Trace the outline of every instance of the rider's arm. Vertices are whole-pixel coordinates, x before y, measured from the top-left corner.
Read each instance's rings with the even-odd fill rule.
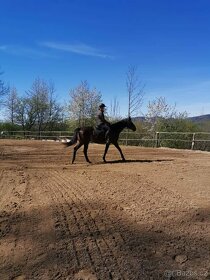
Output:
[[[98,114],[100,115],[98,116],[101,121],[105,124],[110,125],[110,124],[105,118],[103,113],[100,113],[102,114]]]

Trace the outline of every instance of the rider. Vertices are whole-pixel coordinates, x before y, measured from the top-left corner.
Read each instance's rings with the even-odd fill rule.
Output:
[[[106,137],[107,137],[107,135],[110,129],[110,124],[105,118],[104,113],[106,105],[102,103],[99,106],[99,110],[97,114],[97,127],[96,125],[97,130],[102,131],[104,132]]]

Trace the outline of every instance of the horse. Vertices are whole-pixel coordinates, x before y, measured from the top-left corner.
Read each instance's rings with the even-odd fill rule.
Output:
[[[103,160],[106,164],[106,160],[105,158],[109,148],[110,144],[113,144],[118,150],[121,156],[123,162],[124,160],[125,162],[125,158],[120,147],[119,146],[118,142],[119,136],[123,129],[127,128],[133,130],[131,131],[136,131],[136,127],[133,123],[131,119],[131,117],[129,117],[129,118],[121,120],[117,122],[110,125],[110,127],[109,131],[106,136],[106,138],[103,132],[99,134],[97,132],[94,128],[89,126],[87,127],[83,127],[75,129],[74,134],[71,140],[65,144],[67,147],[76,144],[74,147],[73,157],[72,160],[72,164],[74,163],[76,156],[77,151],[80,147],[84,145],[84,154],[85,158],[88,163],[92,163],[89,159],[87,154],[88,148],[89,143],[92,142],[100,144],[106,144],[104,153],[103,158]]]

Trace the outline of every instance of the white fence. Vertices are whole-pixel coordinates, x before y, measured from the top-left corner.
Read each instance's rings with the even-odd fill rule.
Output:
[[[133,132],[126,134],[128,135],[122,133],[120,139],[124,145],[130,145],[150,146],[155,147],[163,147],[180,148],[196,150],[205,150],[210,151],[210,133],[204,132],[198,132],[194,133],[190,132],[160,132],[144,134],[142,133],[131,133]]]
[[[13,139],[22,139],[47,140],[60,140],[63,138],[71,138],[73,135],[73,130],[72,132],[64,131],[2,131],[0,134],[0,138]]]
[[[156,147],[163,146],[171,146],[170,143],[174,146],[178,148],[181,146],[188,149],[203,150],[209,150],[210,152],[210,133],[202,132],[198,132],[194,133],[190,132],[156,132]]]
[[[163,147],[180,148],[200,150],[205,150],[210,151],[210,133],[202,132],[198,132],[194,133],[190,132],[171,132],[141,133],[126,131],[120,134],[119,140],[121,144],[128,145],[142,146],[151,147]],[[71,138],[73,134],[73,131],[40,131],[42,132],[34,131],[2,131],[0,134],[0,138],[19,139],[24,139],[55,140],[60,141],[66,138]]]

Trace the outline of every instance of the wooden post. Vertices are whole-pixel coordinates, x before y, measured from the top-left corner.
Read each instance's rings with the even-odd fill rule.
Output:
[[[126,130],[126,147],[128,144],[128,130]]]
[[[194,148],[195,140],[195,133],[193,133],[192,139],[191,150],[195,149]]]
[[[159,132],[156,132],[155,143],[155,147],[158,148],[159,146]]]

